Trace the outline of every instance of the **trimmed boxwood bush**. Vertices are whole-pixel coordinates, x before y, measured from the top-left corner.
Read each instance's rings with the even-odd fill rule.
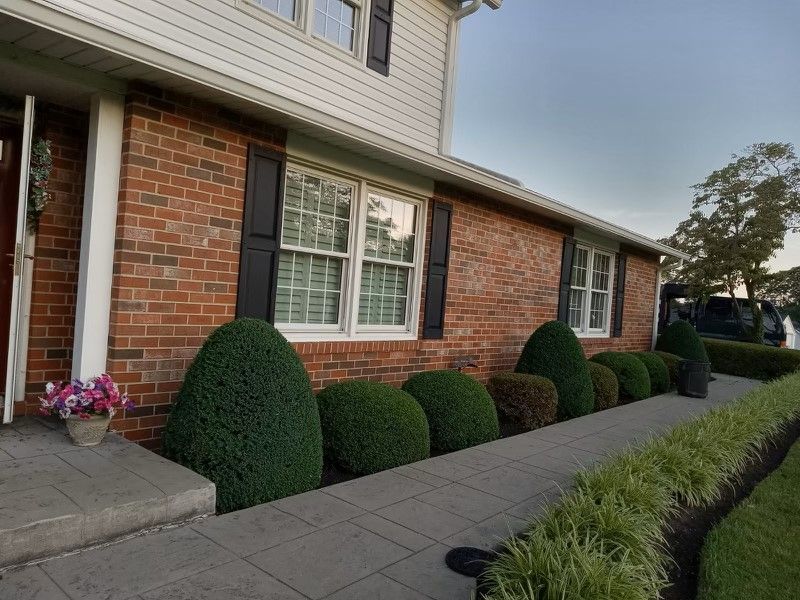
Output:
[[[667,367],[671,386],[676,388],[678,377],[678,365],[683,359],[679,356],[666,352],[657,350],[653,353],[660,357]]]
[[[410,394],[386,384],[364,381],[351,381],[330,385],[317,395],[326,453],[335,463],[344,469],[358,475],[369,474],[428,458],[430,453],[430,442],[428,424],[422,408]]]
[[[452,370],[438,370],[418,373],[406,381],[402,389],[411,395],[420,404],[426,415],[430,431],[430,442],[432,448],[443,451],[456,451],[491,441],[499,438],[499,428],[497,414],[491,397],[483,385],[468,375]]]
[[[659,337],[656,344],[656,350],[672,353],[685,359],[704,362],[708,362],[708,356],[702,340],[693,326],[686,321],[682,320],[678,320],[669,325]]]
[[[616,375],[619,386],[620,398],[627,401],[641,400],[650,396],[651,386],[648,371],[642,362],[630,354],[622,352],[609,352],[600,353],[594,356],[590,360],[610,368]]]
[[[514,421],[531,430],[554,423],[557,416],[558,397],[554,383],[543,377],[521,373],[500,373],[490,378],[487,388],[499,411]]]
[[[551,380],[555,385],[558,395],[558,418],[562,420],[585,415],[592,412],[594,404],[594,394],[588,364],[579,341],[570,327],[561,321],[550,321],[539,327],[529,338],[516,365],[515,372],[538,375]]]
[[[245,508],[316,488],[320,483],[322,468],[322,445],[319,417],[309,378],[299,358],[284,337],[264,320],[240,319],[221,326],[207,338],[188,371],[165,429],[163,454],[215,482],[218,511],[225,512]]]
[[[703,339],[704,344],[707,351],[713,372],[741,376],[764,381],[774,379],[800,370],[800,351],[786,348],[779,348],[751,343],[708,339]]]
[[[670,375],[667,366],[662,358],[657,354],[653,352],[635,352],[631,354],[641,361],[647,369],[650,378],[651,390],[651,395],[656,395],[668,392],[670,388]]]
[[[597,411],[608,409],[617,405],[619,401],[619,385],[616,375],[611,369],[604,365],[597,362],[588,361],[589,370],[592,381],[594,392],[594,410]]]

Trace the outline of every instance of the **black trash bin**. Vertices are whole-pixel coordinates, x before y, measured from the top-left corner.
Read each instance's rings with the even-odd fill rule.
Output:
[[[708,385],[710,378],[710,363],[701,361],[683,360],[678,364],[678,393],[683,396],[698,398],[706,398],[708,394]]]

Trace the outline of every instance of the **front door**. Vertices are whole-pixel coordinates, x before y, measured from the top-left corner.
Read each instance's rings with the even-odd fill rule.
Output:
[[[0,394],[5,393],[8,361],[8,343],[11,320],[11,308],[14,272],[17,215],[21,157],[22,128],[19,124],[0,121]]]
[[[4,335],[5,339],[0,338],[2,369],[3,423],[10,423],[13,417],[14,392],[17,376],[18,327],[19,323],[25,251],[27,195],[35,99],[26,95],[23,127],[5,126],[2,131],[3,149],[2,172],[2,180],[0,202],[2,221],[0,228],[0,264],[2,283],[0,287],[0,307],[2,311],[0,335]]]

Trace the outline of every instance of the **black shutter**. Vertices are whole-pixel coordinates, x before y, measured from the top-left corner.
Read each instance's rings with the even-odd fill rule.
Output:
[[[559,288],[557,316],[557,320],[568,323],[569,298],[571,277],[575,247],[575,239],[569,236],[564,237]]]
[[[367,67],[385,76],[389,75],[394,0],[373,0],[370,18],[369,39],[367,53]]]
[[[613,337],[622,337],[622,331],[623,313],[626,270],[627,256],[621,253],[619,253],[617,263],[617,274],[615,290],[615,307],[614,320]]]
[[[251,145],[249,149],[244,209],[236,316],[260,318],[272,323],[274,319],[279,244],[283,201],[283,184],[285,172],[285,157],[278,153]]]
[[[423,337],[427,339],[443,339],[445,306],[449,260],[451,222],[452,218],[452,206],[446,203],[435,201],[433,208],[429,254],[423,329]]]

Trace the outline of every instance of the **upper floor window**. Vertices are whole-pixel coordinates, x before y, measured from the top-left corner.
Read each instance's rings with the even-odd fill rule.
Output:
[[[389,69],[394,10],[394,0],[235,0],[236,6],[254,16],[275,24],[296,35],[301,33],[313,39],[315,44],[327,47],[331,45],[347,54],[367,68],[385,76],[389,76]],[[273,15],[280,18],[274,20]]]
[[[295,21],[296,17],[296,0],[254,0],[255,3],[265,9],[281,16],[290,21]]]
[[[577,334],[596,335],[609,335],[611,299],[611,286],[613,277],[612,254],[598,249],[581,245],[575,247],[570,285],[568,320],[569,324]]]
[[[318,36],[349,51],[354,51],[354,43],[357,27],[357,22],[358,9],[356,4],[343,0],[315,0],[314,21],[314,33]]]

